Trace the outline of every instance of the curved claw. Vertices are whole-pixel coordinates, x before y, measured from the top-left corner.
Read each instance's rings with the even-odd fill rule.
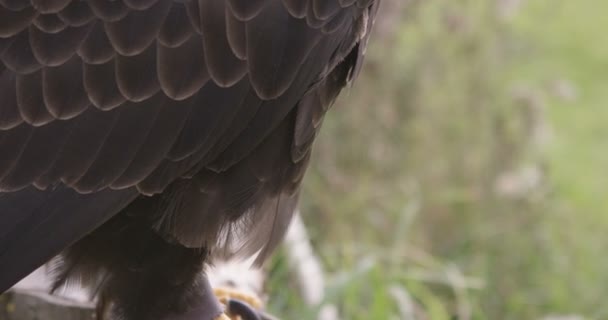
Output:
[[[229,299],[226,307],[226,311],[230,314],[234,314],[240,316],[242,320],[262,320],[257,310],[253,308],[248,304],[240,300],[233,299]]]
[[[249,304],[243,301],[236,299],[228,299],[227,303],[226,308],[227,313],[234,315],[238,315],[242,320],[278,320],[277,318],[264,312],[259,311],[254,308]]]

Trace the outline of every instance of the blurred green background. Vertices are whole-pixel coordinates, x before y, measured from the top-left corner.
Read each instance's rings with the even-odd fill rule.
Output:
[[[346,91],[328,115],[315,148],[315,158],[307,176],[302,206],[303,217],[328,275],[327,301],[336,304],[343,319],[608,319],[608,177],[605,173],[608,159],[608,44],[606,39],[608,2],[597,0],[384,0],[363,74],[353,88]],[[314,319],[315,311],[302,305],[284,256],[279,255],[270,266],[270,310],[286,319]]]

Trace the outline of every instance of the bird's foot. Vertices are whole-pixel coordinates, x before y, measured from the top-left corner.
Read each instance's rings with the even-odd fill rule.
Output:
[[[263,305],[262,300],[253,295],[244,293],[238,290],[230,288],[221,287],[214,289],[214,293],[220,302],[225,306],[225,312],[214,320],[275,320],[277,319],[269,315],[262,311]]]

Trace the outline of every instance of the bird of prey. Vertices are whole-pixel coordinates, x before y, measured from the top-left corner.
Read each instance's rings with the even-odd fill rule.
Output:
[[[56,286],[77,282],[91,289],[109,319],[139,320],[144,319],[210,320],[221,311],[208,297],[208,286],[203,270],[216,256],[256,254],[260,264],[279,243],[290,221],[298,199],[298,190],[311,155],[311,146],[325,114],[343,87],[352,81],[360,68],[379,0],[0,0],[0,293],[11,287],[15,282],[55,256]]]

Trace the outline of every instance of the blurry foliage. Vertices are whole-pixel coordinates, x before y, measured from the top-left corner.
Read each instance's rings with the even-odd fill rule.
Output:
[[[347,90],[327,116],[315,147],[314,160],[306,179],[301,210],[330,275],[327,300],[338,305],[342,319],[535,319],[552,314],[583,314],[594,319],[608,318],[608,308],[597,304],[608,292],[608,277],[603,271],[608,264],[601,247],[602,237],[587,227],[595,221],[607,223],[606,219],[583,219],[565,202],[579,190],[568,190],[568,177],[577,176],[574,169],[570,176],[559,173],[572,167],[568,158],[559,158],[565,150],[552,148],[550,121],[563,119],[563,111],[548,110],[547,105],[574,104],[575,92],[562,80],[560,95],[554,92],[560,56],[546,51],[560,46],[549,39],[557,39],[560,30],[550,30],[538,17],[566,18],[564,6],[573,11],[579,4],[541,0],[523,4],[527,13],[513,11],[519,0],[385,0],[363,73],[352,89]],[[314,319],[314,311],[302,306],[295,294],[286,295],[290,276],[280,255],[271,266],[271,308],[287,319]],[[547,63],[548,56],[556,59],[554,66]],[[548,73],[537,65],[551,68]]]

